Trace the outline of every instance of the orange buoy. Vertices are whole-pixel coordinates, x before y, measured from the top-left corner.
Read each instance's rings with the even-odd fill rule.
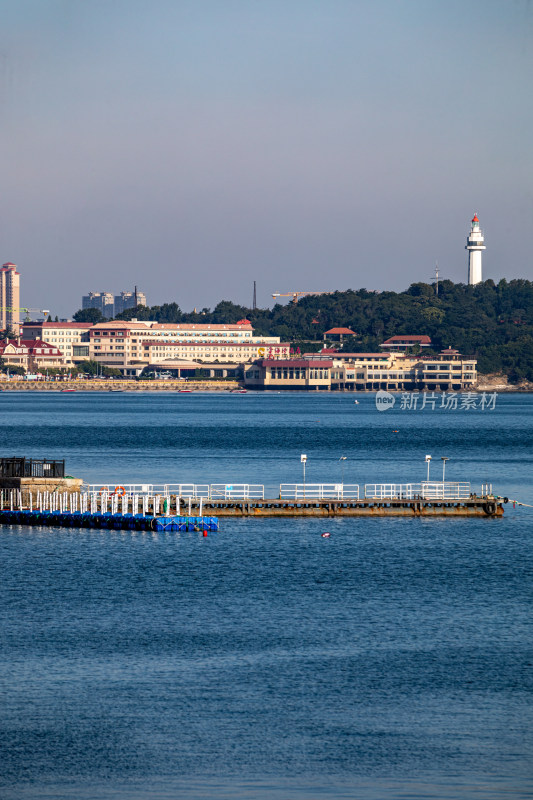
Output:
[[[208,533],[208,531],[206,530],[203,531],[203,536],[206,537],[207,537]]]

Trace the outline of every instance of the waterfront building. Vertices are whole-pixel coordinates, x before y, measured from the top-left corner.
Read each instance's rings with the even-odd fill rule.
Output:
[[[472,389],[477,381],[476,359],[466,358],[453,349],[446,349],[436,356],[410,355],[404,353],[352,354],[351,359],[335,359],[331,374],[331,386],[335,389],[344,389],[352,391],[376,391],[380,390],[393,391],[459,391]]]
[[[64,322],[44,322],[30,322],[22,324],[22,334],[25,339],[44,340],[60,350],[63,356],[65,366],[74,366],[78,363],[89,359],[89,331],[92,327],[92,323]]]
[[[0,357],[2,357],[7,365],[17,366],[31,372],[42,371],[48,368],[61,368],[65,366],[63,356],[60,350],[49,343],[36,339],[24,339],[17,337],[16,339],[0,340]]]
[[[245,368],[244,373],[245,386],[252,389],[302,389],[329,390],[331,386],[331,369],[334,363],[330,360],[316,360],[301,358],[299,359],[262,359]]]
[[[477,381],[476,359],[463,357],[455,350],[447,349],[435,356],[410,355],[394,352],[337,354],[322,358],[319,354],[305,354],[304,359],[273,362],[266,360],[257,361],[244,370],[245,384],[251,388],[303,389],[308,388],[333,389],[353,391],[459,391],[472,389]],[[302,376],[302,361],[310,365]]]
[[[135,376],[140,374],[147,365],[161,363],[167,360],[181,360],[215,362],[247,362],[262,356],[277,358],[290,355],[290,345],[280,343],[279,337],[255,337],[250,321],[245,320],[232,324],[176,324],[131,320],[100,323],[91,327],[89,333],[89,357],[109,367],[116,367],[126,376]]]
[[[14,333],[19,334],[20,314],[20,274],[17,270],[17,266],[10,262],[6,262],[0,269],[0,330],[4,330],[8,329]]]
[[[484,237],[479,225],[479,220],[476,213],[471,222],[471,229],[467,238],[467,244],[465,248],[468,252],[468,284],[475,285],[482,282],[482,253],[486,248],[484,244]]]

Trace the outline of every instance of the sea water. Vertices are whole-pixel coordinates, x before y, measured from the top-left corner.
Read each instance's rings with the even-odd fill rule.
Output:
[[[496,493],[510,497],[503,519],[222,519],[218,535],[0,527],[0,794],[2,798],[94,799],[241,798],[273,799],[386,798],[524,798],[532,796],[533,721],[532,558],[533,509],[513,505],[514,498],[532,505],[533,398],[527,395],[500,395],[493,410],[377,410],[372,396],[296,394],[5,394],[0,394],[1,454],[66,459],[67,472],[94,484],[157,483],[254,483],[277,495],[280,483],[302,482],[301,453],[308,454],[306,481],[336,483],[417,482],[427,477],[426,455],[431,453],[430,479],[442,478],[442,456],[447,457],[446,479],[471,481],[475,492],[488,480]]]

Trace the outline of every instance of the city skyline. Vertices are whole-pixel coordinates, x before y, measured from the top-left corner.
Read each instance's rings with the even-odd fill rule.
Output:
[[[240,0],[227,5],[115,0],[103,7],[24,0],[7,3],[2,33],[3,140],[6,159],[1,212],[3,260],[17,263],[23,275],[23,304],[30,307],[49,306],[61,317],[72,316],[84,286],[145,284],[149,273],[151,305],[174,300],[185,310],[212,306],[224,298],[250,307],[255,279],[261,308],[273,304],[272,293],[302,290],[332,291],[356,288],[404,290],[411,282],[431,281],[437,261],[442,278],[467,283],[464,238],[474,211],[482,221],[488,249],[483,259],[483,278],[533,278],[528,244],[532,226],[532,112],[527,98],[532,67],[533,10],[525,0],[510,4],[489,0],[482,5],[452,0],[447,4],[344,2],[273,2],[263,7]],[[54,285],[54,303],[47,299],[51,279]]]

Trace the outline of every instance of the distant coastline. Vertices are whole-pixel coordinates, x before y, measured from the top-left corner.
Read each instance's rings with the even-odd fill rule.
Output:
[[[229,392],[242,389],[244,384],[234,381],[196,381],[164,380],[143,381],[125,380],[93,380],[29,381],[13,378],[8,381],[0,379],[0,392],[5,391],[51,392],[60,393],[66,389],[78,392],[102,392],[106,393],[121,392],[174,392],[178,393],[199,392]],[[473,391],[477,392],[526,393],[533,392],[533,382],[523,381],[518,384],[510,384],[504,374],[494,374],[480,377]],[[347,392],[336,390],[330,391],[350,395],[372,394],[374,392]],[[303,391],[295,389],[283,391]],[[392,394],[400,394],[403,392],[399,391]]]

